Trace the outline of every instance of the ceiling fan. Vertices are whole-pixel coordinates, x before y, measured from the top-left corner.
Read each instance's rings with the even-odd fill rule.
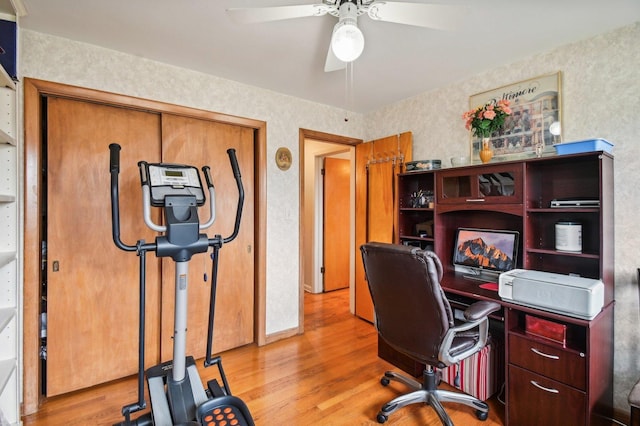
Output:
[[[322,0],[321,4],[313,4],[248,8],[230,8],[226,10],[237,23],[253,23],[273,21],[304,17],[331,15],[338,18],[338,22],[334,27],[325,64],[325,71],[329,72],[345,68],[347,63],[351,62],[358,58],[364,49],[364,36],[357,25],[357,18],[366,13],[371,19],[434,29],[451,29],[459,18],[460,9],[455,6],[440,4],[413,3],[396,1],[360,0]]]

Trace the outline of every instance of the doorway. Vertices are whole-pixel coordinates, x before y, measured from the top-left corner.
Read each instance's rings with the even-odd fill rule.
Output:
[[[300,146],[301,165],[300,184],[301,191],[300,204],[300,236],[301,240],[300,249],[300,333],[304,330],[304,299],[305,293],[320,293],[324,290],[323,279],[323,188],[321,171],[324,166],[324,158],[337,158],[349,160],[350,170],[349,182],[351,195],[348,207],[349,212],[349,234],[347,243],[349,248],[349,274],[350,312],[354,311],[353,297],[355,242],[355,170],[355,147],[361,140],[301,129],[299,142]]]

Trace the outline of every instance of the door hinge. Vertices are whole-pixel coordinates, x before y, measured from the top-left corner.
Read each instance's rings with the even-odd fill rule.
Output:
[[[320,268],[320,273],[324,274],[325,272],[325,268],[323,267]]]

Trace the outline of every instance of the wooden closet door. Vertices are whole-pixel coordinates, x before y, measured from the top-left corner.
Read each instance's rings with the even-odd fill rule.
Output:
[[[396,174],[404,171],[402,161],[407,162],[412,160],[412,132],[406,132],[401,134],[387,137],[361,144],[356,147],[356,254],[355,283],[355,312],[357,316],[370,322],[374,321],[373,305],[366,280],[360,252],[360,246],[368,241],[390,242],[397,242],[397,223]],[[395,165],[391,158],[395,157]]]
[[[200,168],[206,165],[211,166],[211,173],[216,192],[216,220],[212,227],[204,232],[211,237],[218,234],[227,237],[233,232],[238,195],[235,181],[226,151],[230,148],[235,148],[245,192],[245,200],[239,235],[235,240],[223,246],[219,253],[218,283],[215,316],[213,352],[216,353],[253,342],[254,330],[254,189],[254,138],[252,129],[200,119],[162,114],[162,162],[189,164]],[[194,255],[189,265],[188,292],[187,355],[192,355],[197,359],[205,356],[211,279],[211,265],[210,253]],[[175,287],[175,268],[172,259],[163,259],[161,349],[163,362],[172,358]],[[208,202],[198,212],[201,223],[209,218]],[[206,273],[209,280],[203,281]]]
[[[349,287],[350,245],[350,180],[351,164],[350,160],[334,158],[324,158],[324,188],[323,215],[324,231],[323,242],[323,265],[324,269],[323,280],[323,291],[327,292]]]
[[[160,161],[160,118],[155,114],[67,99],[47,98],[47,244],[48,250],[47,273],[47,363],[46,374],[47,396],[53,396],[116,379],[136,373],[138,352],[138,271],[139,259],[134,252],[124,252],[114,246],[111,231],[109,154],[108,145],[113,142],[121,144],[120,204],[121,236],[125,243],[132,244],[142,238],[153,242],[154,234],[143,223],[140,182],[137,164],[139,160]],[[148,367],[158,362],[158,345],[159,263],[152,253],[147,258],[147,299],[146,346]]]

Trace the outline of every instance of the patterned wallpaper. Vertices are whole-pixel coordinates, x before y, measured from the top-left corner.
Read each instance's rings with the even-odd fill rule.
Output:
[[[637,246],[635,214],[640,210],[640,190],[636,172],[640,149],[637,138],[640,133],[640,122],[637,118],[640,107],[640,23],[489,70],[480,70],[476,76],[447,87],[410,98],[365,115],[350,114],[350,121],[343,121],[345,111],[231,81],[77,42],[24,30],[20,32],[20,68],[22,77],[30,77],[156,100],[260,120],[267,122],[267,291],[266,333],[270,334],[295,328],[298,324],[299,278],[299,198],[298,129],[303,128],[370,140],[410,130],[414,135],[414,159],[443,159],[446,164],[450,156],[469,154],[469,138],[460,115],[467,110],[470,95],[551,72],[562,71],[563,133],[565,141],[602,136],[614,143],[616,188],[615,239],[616,260],[615,381],[616,407],[624,412],[628,409],[626,398],[630,388],[640,374],[638,283],[635,276],[638,263],[634,256],[627,255]],[[293,166],[286,172],[280,171],[271,160],[279,146],[287,146],[293,153]]]

